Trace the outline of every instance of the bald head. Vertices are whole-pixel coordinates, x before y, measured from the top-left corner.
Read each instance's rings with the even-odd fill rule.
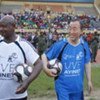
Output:
[[[15,18],[11,15],[7,15],[3,17],[2,17],[0,21],[0,24],[9,25],[14,25],[15,23]]]
[[[12,41],[13,37],[15,37],[15,27],[16,29],[15,25],[15,21],[14,17],[10,15],[5,15],[7,16],[2,17],[0,21],[0,33],[8,42],[9,37]]]

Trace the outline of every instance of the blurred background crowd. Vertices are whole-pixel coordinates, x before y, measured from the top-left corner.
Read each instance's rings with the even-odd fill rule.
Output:
[[[16,21],[16,33],[21,35],[22,37],[26,39],[32,43],[39,53],[40,55],[55,42],[65,38],[68,36],[68,24],[69,24],[71,20],[76,18],[79,19],[82,25],[83,33],[82,31],[82,36],[88,43],[92,52],[93,57],[92,58],[92,62],[96,62],[95,57],[96,59],[97,52],[99,48],[100,50],[100,1],[98,0],[85,0],[78,2],[74,0],[73,1],[67,0],[60,1],[54,2],[57,0],[50,0],[53,2],[48,2],[48,0],[36,0],[31,1],[27,0],[0,0],[0,18],[7,14],[13,15],[15,17]]]

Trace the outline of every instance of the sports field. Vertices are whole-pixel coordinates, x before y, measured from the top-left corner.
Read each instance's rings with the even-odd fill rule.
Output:
[[[54,90],[54,85],[53,78],[50,78],[45,75],[43,71],[38,78],[39,79],[37,79],[33,82],[29,88],[28,93],[29,91],[29,100],[56,100],[56,98]],[[87,91],[86,78],[85,80],[84,84],[85,83],[84,89],[85,87],[85,100],[100,100],[100,82],[99,84],[100,80],[100,48],[99,50],[96,58],[97,62],[96,63],[92,63],[92,78],[94,89],[94,91],[92,95],[90,96],[89,97]]]

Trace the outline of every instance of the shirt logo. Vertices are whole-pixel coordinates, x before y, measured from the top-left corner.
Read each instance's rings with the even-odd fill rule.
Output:
[[[8,61],[8,62],[12,62],[15,61],[18,57],[19,56],[15,53],[13,53],[9,56]]]
[[[83,52],[79,52],[76,56],[76,60],[81,60],[84,55]]]

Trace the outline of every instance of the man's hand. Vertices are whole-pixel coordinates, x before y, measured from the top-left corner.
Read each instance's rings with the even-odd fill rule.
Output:
[[[27,89],[29,85],[28,84],[26,80],[22,83],[21,83],[19,87],[17,88],[16,93],[16,94],[20,94],[25,92]]]
[[[57,76],[57,72],[56,69],[49,69],[47,68],[44,70],[46,74],[50,77],[56,77]]]

